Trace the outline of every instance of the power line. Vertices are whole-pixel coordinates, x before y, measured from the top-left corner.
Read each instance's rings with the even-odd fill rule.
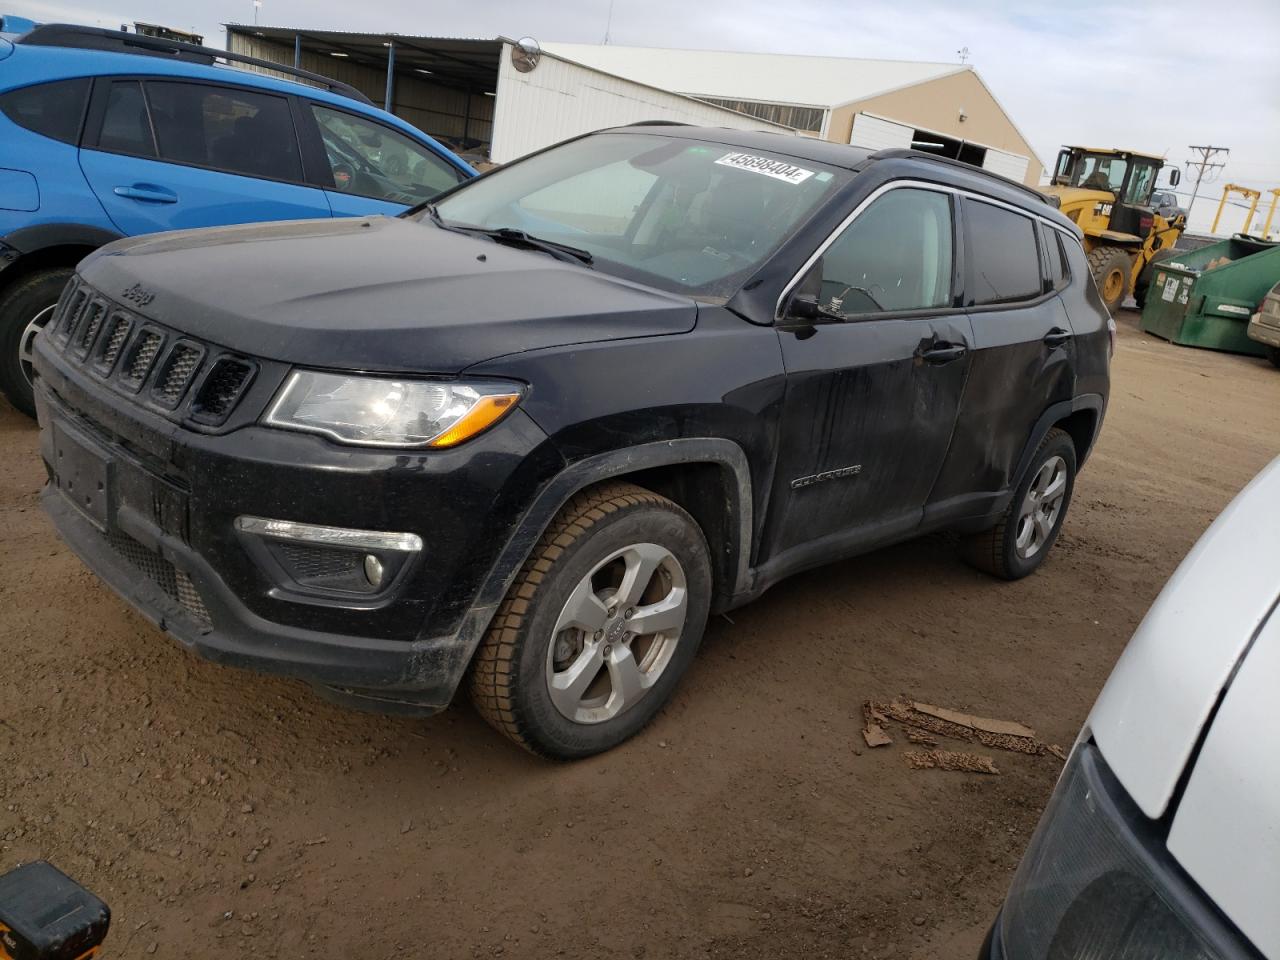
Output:
[[[1200,156],[1199,162],[1187,161],[1186,164],[1189,172],[1193,167],[1198,170],[1195,184],[1188,209],[1194,204],[1202,181],[1207,171],[1219,171],[1225,166],[1225,160],[1220,162],[1212,162],[1214,157],[1220,154],[1229,156],[1230,148],[1224,147],[1190,145],[1189,149],[1197,152]]]

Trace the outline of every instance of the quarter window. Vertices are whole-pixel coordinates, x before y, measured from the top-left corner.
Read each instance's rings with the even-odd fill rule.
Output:
[[[950,196],[943,193],[901,187],[890,191],[869,205],[824,252],[821,262],[821,303],[827,311],[846,316],[944,307],[950,304],[953,255],[953,232]]]
[[[1063,247],[1064,239],[1059,231],[1045,227],[1045,233],[1051,281],[1055,290],[1061,290],[1069,284],[1070,272],[1066,258],[1066,253]]]
[[[147,94],[161,159],[254,177],[296,182],[303,180],[300,155],[288,101],[284,97],[213,85],[166,81],[148,81]]]
[[[8,92],[0,97],[0,109],[11,121],[31,131],[63,142],[74,143],[78,137],[82,115],[89,88],[89,79],[81,78],[33,85]]]
[[[1043,291],[1035,225],[1031,218],[981,201],[965,203],[965,219],[967,231],[966,257],[970,265],[970,296],[972,304],[981,305],[997,304],[1035,298]]]
[[[319,127],[336,190],[404,204],[420,203],[456,185],[464,175],[444,159],[406,136],[380,123],[313,103],[311,107]]]

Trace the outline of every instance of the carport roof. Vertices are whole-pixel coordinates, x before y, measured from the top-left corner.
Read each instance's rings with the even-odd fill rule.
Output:
[[[389,45],[394,42],[397,70],[426,70],[443,80],[452,80],[472,86],[491,85],[495,82],[504,39],[498,38],[461,38],[333,31],[226,23],[227,32],[267,40],[291,47],[300,38],[303,50],[314,53],[343,54],[348,62],[385,69]]]

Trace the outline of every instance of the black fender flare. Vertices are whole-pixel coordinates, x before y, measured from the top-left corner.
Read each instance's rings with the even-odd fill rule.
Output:
[[[75,223],[46,223],[18,229],[0,238],[0,245],[10,247],[21,255],[27,255],[50,247],[72,245],[97,248],[124,237],[121,233],[90,225]]]
[[[753,529],[752,483],[746,454],[736,442],[722,438],[684,438],[647,443],[594,455],[571,463],[544,486],[522,517],[518,526],[491,567],[476,599],[476,606],[496,605],[501,602],[516,574],[551,521],[568,500],[582,490],[595,484],[653,468],[695,463],[711,463],[727,468],[734,481],[726,490],[736,525],[730,532],[734,539],[732,553],[735,558],[732,581],[734,594],[745,590],[749,574]]]
[[[1083,394],[1068,401],[1063,401],[1050,405],[1035,423],[1011,479],[1010,494],[1015,491],[1021,482],[1035,452],[1039,445],[1053,425],[1074,413],[1084,410],[1091,410],[1097,414],[1093,435],[1081,453],[1077,465],[1077,469],[1084,464],[1094,445],[1101,428],[1106,403],[1100,394]]]

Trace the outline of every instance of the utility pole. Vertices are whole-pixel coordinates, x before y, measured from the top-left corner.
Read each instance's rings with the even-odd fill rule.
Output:
[[[609,45],[611,38],[611,27],[614,8],[614,0],[610,0],[607,17],[606,28],[603,41],[604,45]]]
[[[1200,154],[1200,161],[1187,161],[1186,165],[1189,172],[1194,168],[1198,171],[1191,199],[1187,207],[1189,220],[1193,205],[1206,172],[1221,170],[1225,165],[1225,159],[1221,162],[1211,162],[1216,155],[1221,154],[1228,156],[1230,148],[1224,147],[1192,145],[1188,148]]]
[[[965,64],[970,55],[970,49],[966,46],[964,46],[956,52],[962,65]]]

